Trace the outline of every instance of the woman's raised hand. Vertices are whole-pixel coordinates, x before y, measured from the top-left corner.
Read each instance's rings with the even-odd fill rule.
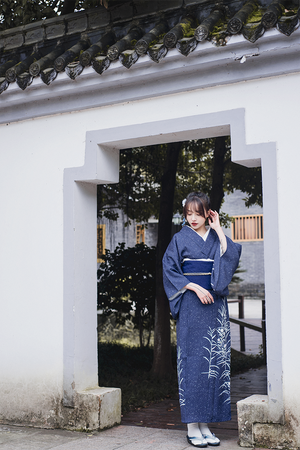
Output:
[[[220,222],[219,215],[217,211],[215,211],[209,210],[208,216],[209,222],[210,227],[217,233],[220,241],[221,249],[221,254],[225,253],[227,249],[227,241],[224,233],[221,227]]]
[[[217,211],[210,210],[209,213],[208,220],[209,218],[209,224],[212,229],[217,230],[215,229],[220,228],[220,224],[219,215]]]

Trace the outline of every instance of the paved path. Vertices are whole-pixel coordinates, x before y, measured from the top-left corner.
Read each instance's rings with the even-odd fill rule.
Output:
[[[186,438],[186,434],[184,431],[147,428],[121,425],[110,430],[104,431],[100,433],[86,434],[75,432],[71,432],[56,430],[52,431],[12,427],[0,427],[0,449],[5,450],[107,450],[191,450],[192,446],[187,443]],[[218,448],[222,450],[241,450],[235,438],[226,438],[221,441],[221,445]]]

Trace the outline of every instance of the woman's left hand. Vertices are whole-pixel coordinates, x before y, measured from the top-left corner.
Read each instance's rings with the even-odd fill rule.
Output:
[[[217,230],[215,229],[220,228],[220,224],[219,215],[217,211],[210,210],[208,220],[209,218],[209,224],[212,229]]]
[[[210,227],[215,230],[218,235],[220,241],[221,249],[221,255],[225,253],[227,249],[227,241],[223,231],[220,224],[219,215],[217,211],[214,211],[210,210],[208,215],[209,223]]]

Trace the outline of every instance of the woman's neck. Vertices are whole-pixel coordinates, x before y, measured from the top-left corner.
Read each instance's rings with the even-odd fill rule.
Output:
[[[202,228],[197,231],[196,230],[197,234],[198,234],[202,237],[207,233],[207,229],[205,225],[202,227]]]
[[[200,229],[196,231],[197,230],[195,230],[191,227],[189,227],[199,235],[199,236],[204,237],[207,232],[210,229],[205,227],[207,226],[205,226]]]

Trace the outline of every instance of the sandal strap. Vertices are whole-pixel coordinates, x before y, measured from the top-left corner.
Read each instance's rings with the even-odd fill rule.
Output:
[[[201,437],[189,437],[187,434],[187,439],[190,444],[196,447],[201,448],[207,447],[207,443],[204,437],[200,438]]]
[[[210,433],[210,434],[203,435],[203,436],[209,445],[216,445],[216,446],[220,444],[220,442],[219,438],[216,437],[214,433]]]

